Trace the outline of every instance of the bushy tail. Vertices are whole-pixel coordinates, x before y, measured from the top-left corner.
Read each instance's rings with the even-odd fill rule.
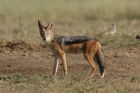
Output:
[[[105,73],[105,67],[106,63],[104,57],[103,49],[101,48],[99,48],[97,54],[96,53],[97,61],[98,65],[99,65],[101,76],[101,78],[103,78]]]

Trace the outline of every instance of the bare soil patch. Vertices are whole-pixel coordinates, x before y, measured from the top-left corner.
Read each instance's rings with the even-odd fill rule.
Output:
[[[38,45],[31,43],[20,41],[22,42],[15,43],[11,42],[5,43],[7,42],[1,42],[0,45],[0,75],[9,76],[19,73],[30,75],[38,75],[45,76],[52,75],[53,66],[54,62],[54,57],[50,50],[45,46],[41,45]],[[140,76],[139,71],[140,73],[140,47],[130,46],[118,48],[114,48],[106,46],[103,46],[104,51],[105,55],[106,63],[107,63],[106,68],[106,73],[105,77],[115,77],[134,76]],[[75,55],[68,54],[67,56],[66,54],[68,69],[68,75],[85,74],[90,74],[92,69],[88,62],[87,63],[82,54],[78,55],[73,54]],[[63,68],[61,64],[60,63],[58,74],[59,76],[63,74]],[[98,68],[96,75],[96,76],[100,76],[99,71],[99,69]]]

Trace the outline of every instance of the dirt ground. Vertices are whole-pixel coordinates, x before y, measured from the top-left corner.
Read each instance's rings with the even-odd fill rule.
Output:
[[[6,76],[10,76],[16,74],[16,73],[20,73],[30,75],[39,75],[43,76],[52,75],[53,70],[52,72],[54,61],[54,57],[50,50],[44,46],[38,46],[34,44],[26,43],[22,41],[18,43],[14,43],[8,42],[10,43],[1,42],[0,45],[0,75]],[[111,76],[115,77],[134,76],[140,76],[139,71],[140,73],[140,47],[130,46],[118,48],[114,48],[105,46],[103,46],[106,62],[106,72],[105,77],[109,77]],[[85,74],[90,74],[92,70],[90,65],[84,58],[82,54],[78,55],[74,54],[73,55],[69,54],[67,56],[66,54],[68,69],[68,75]],[[61,64],[60,63],[58,74],[57,73],[58,76],[63,74],[63,69]],[[100,77],[99,70],[98,68],[96,75]]]

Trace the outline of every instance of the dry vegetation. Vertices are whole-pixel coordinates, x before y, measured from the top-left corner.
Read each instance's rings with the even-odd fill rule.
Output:
[[[38,31],[37,20],[40,19],[43,23],[47,25],[50,21],[54,21],[54,32],[58,34],[71,35],[90,35],[96,37],[101,41],[103,45],[123,46],[128,45],[138,45],[138,42],[134,40],[134,36],[138,33],[140,33],[139,21],[140,17],[140,13],[139,11],[140,5],[138,0],[131,1],[123,0],[117,1],[119,0],[113,0],[115,1],[109,0],[105,1],[99,0],[93,0],[95,1],[89,0],[79,0],[77,1],[73,0],[69,1],[65,0],[61,0],[57,1],[53,0],[42,0],[38,1],[36,0],[29,2],[26,0],[22,1],[16,0],[12,1],[14,2],[2,0],[0,4],[0,19],[1,23],[0,34],[0,41],[19,41],[21,40],[30,41],[34,42],[38,44],[42,43],[42,41],[39,36]],[[104,33],[110,27],[113,22],[116,22],[117,28],[117,34],[116,32],[115,38],[110,41],[108,37],[104,37]],[[123,41],[127,41],[128,42],[123,42]]]
[[[139,93],[140,89],[140,85],[139,87],[140,82],[140,78],[138,77],[117,77],[112,77],[103,79],[99,79],[99,77],[95,76],[94,79],[90,78],[85,75],[68,76],[63,78],[64,77],[43,76],[45,77],[33,76],[29,76],[18,74],[13,77],[14,78],[6,77],[0,78],[5,82],[1,84],[0,85],[1,89],[0,90],[2,93],[39,93]]]
[[[44,44],[39,35],[37,21],[39,18],[43,23],[47,25],[50,21],[54,21],[54,32],[58,34],[65,35],[89,35],[95,37],[100,40],[103,46],[115,47],[132,46],[140,46],[140,41],[134,38],[136,34],[140,34],[140,5],[139,0],[57,0],[35,0],[31,1],[27,0],[1,0],[0,5],[0,42],[18,42],[20,41],[31,42],[37,45]],[[17,73],[13,76],[0,76],[0,92],[3,93],[62,93],[94,93],[92,92],[99,93],[139,93],[140,89],[140,76],[116,77],[110,77],[103,79],[101,79],[97,76],[91,79],[85,75],[80,75],[63,77],[43,76],[30,76]],[[111,26],[113,22],[116,22],[117,32],[113,38],[103,35]]]

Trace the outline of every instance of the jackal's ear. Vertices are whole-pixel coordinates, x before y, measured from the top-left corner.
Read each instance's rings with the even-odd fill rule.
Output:
[[[38,19],[38,24],[39,28],[42,28],[43,26],[39,20]]]
[[[48,24],[48,27],[51,31],[53,28],[53,22],[51,22]]]

